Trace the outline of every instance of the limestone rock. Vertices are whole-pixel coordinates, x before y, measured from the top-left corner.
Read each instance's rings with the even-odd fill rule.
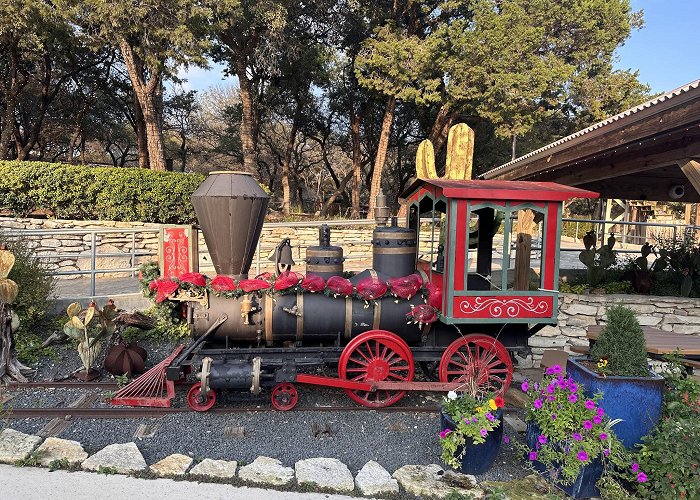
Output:
[[[39,447],[36,451],[40,453],[39,463],[44,466],[49,466],[54,460],[66,460],[71,464],[77,464],[83,462],[88,456],[79,442],[70,440],[62,439],[54,437],[48,437]]]
[[[298,461],[294,466],[297,482],[300,484],[308,483],[335,491],[344,492],[352,491],[354,488],[354,483],[352,475],[347,466],[342,462],[334,458],[311,458]]]
[[[533,347],[548,348],[559,348],[563,347],[566,343],[566,339],[561,337],[546,337],[532,336],[528,341],[529,346]]]
[[[637,316],[638,323],[642,326],[656,326],[661,322],[662,318],[657,316],[645,315],[641,315]]]
[[[575,316],[572,316],[566,319],[566,326],[575,327],[585,327],[596,324],[596,318],[592,316],[586,316],[579,315]],[[538,332],[539,336],[541,332]]]
[[[444,480],[445,471],[438,464],[431,464],[426,466],[418,465],[406,465],[394,472],[393,476],[408,493],[421,497],[432,497],[443,498],[456,493],[467,499],[475,499],[484,498],[484,491],[475,486],[467,488],[456,486],[455,483],[477,485],[474,477],[461,474],[453,473],[447,475],[448,481]]]
[[[182,454],[173,454],[148,467],[152,472],[159,476],[178,476],[184,474],[193,462],[193,458]]]
[[[573,315],[578,315],[595,316],[598,310],[599,309],[595,306],[586,305],[582,304],[572,303],[566,307],[564,311],[568,314]]]
[[[207,459],[204,460],[192,468],[189,473],[191,475],[197,475],[220,478],[234,478],[237,467],[237,461],[230,461]]]
[[[365,496],[369,496],[390,494],[394,494],[399,492],[398,482],[379,464],[374,461],[368,461],[358,473],[355,479],[355,484],[360,492]]]
[[[259,456],[251,464],[241,467],[239,471],[238,475],[242,480],[254,483],[277,485],[286,485],[292,483],[294,476],[294,470],[290,467],[284,467],[279,460],[263,456]]]
[[[28,457],[43,439],[38,436],[30,435],[8,428],[0,433],[0,463],[7,463],[12,464],[18,460],[22,460]]]
[[[549,489],[548,485],[544,479],[534,473],[524,478],[504,482],[496,481],[483,481],[482,486],[493,492],[501,491],[506,492],[507,498],[511,500],[538,500],[544,497],[548,493]]]
[[[145,470],[147,466],[146,462],[134,441],[129,443],[109,445],[82,462],[82,468],[86,470],[98,471],[101,467],[115,469],[117,473],[124,474]]]

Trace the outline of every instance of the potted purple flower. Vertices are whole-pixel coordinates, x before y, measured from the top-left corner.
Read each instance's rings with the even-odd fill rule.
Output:
[[[614,468],[629,467],[626,451],[611,429],[617,422],[609,418],[598,403],[599,397],[586,398],[582,385],[563,374],[560,366],[556,365],[547,369],[545,377],[540,383],[524,380],[520,388],[531,398],[525,419],[528,423],[526,439],[526,457],[536,470],[573,498],[583,498],[601,496],[596,483],[608,472],[612,473]]]

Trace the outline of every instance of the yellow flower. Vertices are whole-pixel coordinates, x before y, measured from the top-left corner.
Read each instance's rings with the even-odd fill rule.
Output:
[[[492,410],[497,410],[497,406],[494,400],[495,399],[490,399],[488,402],[489,405]]]
[[[483,413],[484,411],[485,410],[481,407],[477,407],[476,410],[479,413]]]

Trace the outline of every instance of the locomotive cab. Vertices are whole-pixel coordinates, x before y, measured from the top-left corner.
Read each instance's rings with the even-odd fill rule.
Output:
[[[547,182],[432,179],[418,179],[401,195],[408,205],[407,225],[418,233],[419,245],[417,267],[431,283],[442,290],[441,319],[442,323],[459,325],[496,323],[533,324],[537,328],[557,321],[559,254],[563,202],[571,198],[595,198],[597,193]],[[532,250],[535,258],[531,260]]]

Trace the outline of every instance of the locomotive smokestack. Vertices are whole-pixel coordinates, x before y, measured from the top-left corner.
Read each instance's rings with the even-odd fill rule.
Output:
[[[229,275],[238,278],[246,278],[257,246],[269,201],[269,197],[251,175],[244,172],[218,171],[210,173],[206,180],[196,189],[192,196],[192,202],[212,260],[217,273]]]

